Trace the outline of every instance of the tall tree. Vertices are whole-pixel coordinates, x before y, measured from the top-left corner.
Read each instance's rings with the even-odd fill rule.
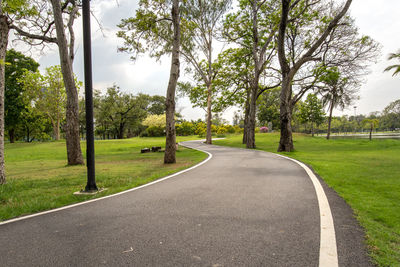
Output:
[[[369,139],[371,142],[372,138],[372,132],[377,126],[378,128],[379,122],[379,121],[380,120],[371,118],[367,118],[363,120],[362,123],[364,126],[368,126],[370,131],[369,134]]]
[[[346,14],[353,0],[347,0],[341,9],[330,9],[331,5],[327,5],[327,1],[316,0],[310,1],[302,1],[282,0],[281,16],[278,35],[278,56],[282,78],[282,86],[280,98],[281,102],[280,109],[281,133],[278,151],[286,151],[290,152],[294,149],[292,135],[291,119],[294,105],[298,99],[293,99],[292,87],[295,76],[303,65],[309,62],[320,60],[320,56],[316,55],[317,51],[338,25],[340,21]],[[308,27],[308,34],[315,35],[315,28],[318,28],[320,34],[309,39],[290,40],[294,43],[301,43],[304,50],[299,57],[295,58],[291,51],[287,51],[287,32],[297,28],[298,32],[300,26],[304,26]],[[314,18],[315,23],[310,25],[310,18]]]
[[[181,53],[188,64],[192,66],[196,73],[201,79],[207,89],[207,124],[206,143],[211,145],[212,141],[211,129],[212,115],[212,95],[213,91],[212,86],[218,72],[218,70],[213,67],[213,51],[214,47],[213,45],[219,25],[224,14],[230,6],[231,0],[186,0],[182,7],[182,16],[186,24],[187,29],[185,39],[182,45]]]
[[[128,126],[144,119],[147,115],[148,97],[144,95],[133,96],[133,95],[124,93],[115,85],[107,89],[107,93],[103,96],[97,96],[95,103],[95,114],[97,127],[104,128],[99,131],[101,135],[103,130],[105,135],[110,133],[118,139],[123,139],[125,135],[127,127]]]
[[[319,89],[320,94],[322,94],[322,101],[324,106],[328,107],[328,120],[327,139],[330,139],[332,116],[334,108],[338,108],[343,109],[351,104],[357,97],[357,93],[359,85],[358,81],[356,79],[352,79],[351,73],[344,74],[340,73],[339,68],[337,67],[328,68],[324,66],[317,70],[324,73],[316,74],[320,77],[319,79],[323,84],[322,88]]]
[[[305,102],[300,105],[299,109],[299,113],[298,115],[302,123],[311,123],[311,129],[312,137],[314,137],[314,125],[320,126],[319,125],[324,122],[325,118],[325,114],[323,110],[323,108],[322,101],[319,100],[315,94],[309,94],[306,99]]]
[[[67,38],[65,32],[65,26],[62,14],[63,10],[59,0],[51,0],[52,7],[54,18],[54,23],[56,28],[57,44],[59,49],[60,63],[67,95],[66,118],[66,127],[65,127],[67,151],[68,165],[75,165],[84,164],[83,158],[80,145],[79,116],[79,106],[78,93],[74,78],[72,65],[74,57],[74,45],[75,39],[72,25],[78,12],[78,8],[75,2],[69,0],[64,3],[64,5],[68,5],[69,1],[73,5],[70,7],[69,20],[67,24],[69,31],[70,41],[68,46]]]
[[[241,0],[239,3],[240,11],[229,15],[224,23],[224,36],[230,42],[238,44],[242,47],[247,49],[248,53],[252,56],[253,63],[252,65],[253,73],[251,81],[248,102],[248,113],[245,119],[245,129],[244,137],[247,148],[255,148],[255,134],[256,112],[256,103],[257,99],[265,90],[273,88],[279,85],[279,82],[269,86],[260,86],[260,77],[270,63],[274,55],[274,40],[276,32],[278,28],[278,17],[279,11],[278,6],[279,2],[274,0],[262,1],[264,0]]]
[[[150,56],[155,57],[159,59],[162,55],[171,54],[171,65],[169,81],[166,96],[166,146],[164,159],[164,163],[176,163],[176,157],[175,153],[176,149],[175,112],[175,92],[177,83],[180,73],[180,56],[181,34],[181,25],[180,0],[140,0],[139,7],[136,11],[135,17],[123,19],[118,26],[122,29],[116,35],[124,39],[124,47],[119,48],[120,51],[130,52],[135,54],[131,57],[134,61],[139,53],[150,52]]]
[[[171,65],[169,81],[167,90],[166,103],[166,145],[164,159],[164,163],[169,164],[176,162],[176,140],[175,117],[175,93],[178,80],[180,73],[180,55],[181,33],[181,22],[179,0],[173,0],[171,11],[172,24],[173,30],[172,52],[171,61]]]
[[[251,57],[247,54],[245,49],[237,48],[229,48],[220,53],[212,65],[214,69],[218,71],[213,79],[212,88],[212,106],[211,112],[214,113],[222,112],[227,108],[233,106],[248,106],[246,96],[250,88],[251,72]],[[188,96],[193,106],[203,108],[207,113],[208,97],[208,89],[200,75],[194,75],[196,86],[195,86],[188,82],[183,83],[179,83],[178,90],[180,94]],[[202,64],[202,67],[206,67],[206,64]],[[204,72],[208,71],[205,68]]]
[[[5,78],[5,128],[8,132],[10,143],[14,143],[17,129],[23,121],[23,117],[28,105],[23,86],[18,80],[21,78],[26,70],[36,72],[39,66],[39,65],[36,61],[29,57],[24,56],[23,54],[12,49],[8,50],[6,55]]]
[[[46,68],[45,75],[42,75],[38,72],[35,73],[26,71],[20,82],[23,82],[26,93],[30,95],[29,101],[34,103],[35,108],[39,110],[49,118],[53,127],[53,136],[55,140],[60,140],[60,126],[65,117],[66,99],[66,90],[64,84],[60,66],[53,66]]]
[[[257,104],[257,117],[260,124],[266,126],[270,123],[272,127],[270,131],[274,128],[277,129],[279,128],[279,109],[280,101],[279,103],[280,88],[278,88],[271,90],[266,91],[261,95],[260,100]]]

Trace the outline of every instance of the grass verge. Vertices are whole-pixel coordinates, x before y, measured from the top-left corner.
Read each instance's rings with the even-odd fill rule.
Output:
[[[86,182],[86,166],[66,166],[66,149],[65,142],[31,143],[24,143],[6,144],[5,153],[7,184],[0,186],[0,221],[23,215],[51,209],[111,194],[142,185],[189,167],[205,159],[207,154],[194,150],[180,147],[176,154],[178,163],[167,165],[163,164],[164,153],[149,153],[141,154],[140,149],[145,147],[160,146],[165,147],[165,138],[131,138],[133,139],[95,141],[96,163],[96,182],[98,187],[108,189],[93,196],[76,196],[71,193],[84,189]],[[198,137],[179,137],[178,141],[193,139],[198,139]],[[82,149],[86,147],[85,143],[81,143]]]
[[[297,159],[311,165],[314,169],[353,209],[361,225],[366,229],[367,239],[370,255],[379,266],[400,266],[400,140],[382,139],[369,141],[364,139],[345,139],[327,140],[323,138],[295,135],[294,138],[295,152],[281,154]],[[279,134],[256,134],[257,149],[273,152],[277,150],[279,139]],[[223,140],[215,140],[213,144],[237,147],[246,147],[241,142],[242,136],[235,135]]]

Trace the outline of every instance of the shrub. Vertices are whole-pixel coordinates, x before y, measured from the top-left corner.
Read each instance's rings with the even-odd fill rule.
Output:
[[[155,126],[151,126],[147,128],[145,132],[146,132],[148,137],[156,137],[163,136],[165,135],[165,131],[164,127]]]
[[[239,127],[240,126],[236,125],[234,126],[235,132],[235,133],[239,134],[244,132],[244,129]]]
[[[166,125],[166,115],[164,114],[160,115],[149,115],[142,123],[143,125],[151,127],[151,126],[164,127],[165,129]]]
[[[259,127],[261,128],[259,129],[261,133],[267,133],[269,129],[267,128],[269,127],[264,126],[263,127]]]
[[[227,133],[228,129],[224,126],[220,126],[219,128],[218,126],[217,133],[219,135],[225,135],[223,134]]]
[[[226,125],[225,127],[227,128],[227,132],[231,134],[232,134],[236,132],[234,127],[231,125]]]
[[[196,134],[200,136],[204,136],[206,133],[206,126],[204,122],[201,122],[197,123],[195,131],[195,135]]]
[[[185,121],[181,123],[176,125],[176,134],[180,136],[184,136],[193,135],[195,132],[195,126],[190,122]]]

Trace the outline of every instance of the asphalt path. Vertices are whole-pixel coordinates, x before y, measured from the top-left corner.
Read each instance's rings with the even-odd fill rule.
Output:
[[[321,264],[322,250],[322,224],[320,218],[328,214],[320,214],[321,204],[314,185],[309,175],[298,163],[271,153],[207,145],[197,142],[185,142],[186,146],[203,150],[212,154],[212,158],[202,165],[173,177],[133,191],[61,210],[0,225],[0,266],[214,266],[327,266],[332,264]],[[338,255],[328,255],[337,259],[338,266],[372,266],[365,251],[364,233],[355,220],[352,211],[341,198],[319,179],[328,200],[334,226],[334,247]]]

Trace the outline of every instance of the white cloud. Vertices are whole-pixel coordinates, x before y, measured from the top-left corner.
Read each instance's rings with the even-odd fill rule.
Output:
[[[114,34],[119,30],[116,26],[122,19],[134,15],[134,11],[138,4],[138,0],[93,0],[91,4],[92,10],[103,26],[106,37],[103,36],[96,22],[92,17],[92,49],[94,86],[99,89],[104,90],[115,83],[123,90],[133,93],[144,92],[142,93],[165,95],[168,82],[170,58],[166,56],[160,64],[154,60],[144,56],[134,63],[129,59],[129,55],[125,53],[117,53],[117,47],[122,45],[122,41]],[[397,15],[400,8],[400,0],[386,0],[382,1],[370,0],[354,0],[351,9],[351,14],[354,18],[361,34],[367,34],[382,44],[382,55],[377,64],[371,66],[371,74],[366,77],[367,81],[360,90],[360,99],[356,104],[358,113],[368,114],[373,111],[381,110],[392,101],[400,98],[400,77],[392,77],[390,73],[383,73],[383,69],[387,66],[396,63],[387,61],[387,55],[400,49],[400,42],[398,32],[400,28],[400,20]],[[79,79],[83,80],[82,26],[80,17],[75,22],[75,29],[77,45],[77,52],[74,64],[74,69]],[[183,107],[182,114],[189,119],[204,118],[204,111],[200,109],[193,109],[187,99],[178,101],[178,106]],[[59,64],[58,51],[55,47],[44,56],[40,57],[41,69],[51,65]],[[225,118],[231,120],[234,108],[225,112]],[[355,114],[352,106],[344,114]],[[185,79],[183,69],[180,78]],[[336,110],[335,114],[343,114]]]

